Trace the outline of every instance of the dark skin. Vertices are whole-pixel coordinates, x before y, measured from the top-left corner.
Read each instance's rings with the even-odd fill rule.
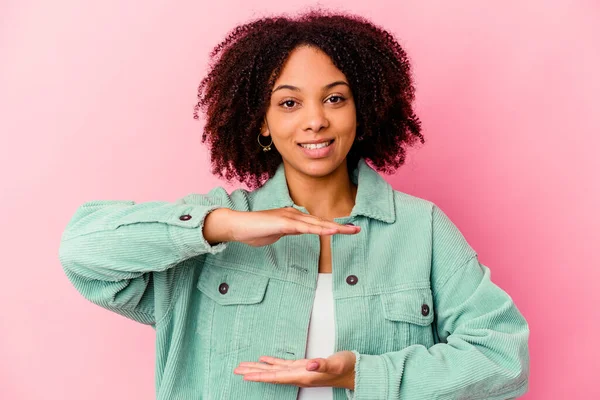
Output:
[[[415,90],[412,80],[408,56],[391,34],[360,17],[317,11],[312,11],[292,20],[285,17],[265,18],[245,24],[234,31],[213,50],[215,65],[199,86],[194,118],[199,118],[197,110],[208,111],[202,142],[210,144],[213,173],[219,176],[244,182],[252,189],[261,187],[265,176],[272,177],[283,161],[292,201],[308,210],[305,214],[291,207],[257,212],[239,212],[219,208],[208,215],[204,229],[209,242],[238,241],[255,246],[264,246],[279,240],[283,235],[316,234],[320,236],[319,272],[331,273],[330,234],[360,234],[360,228],[335,224],[331,219],[349,215],[355,203],[357,188],[348,177],[348,168],[355,168],[361,157],[375,169],[389,174],[404,163],[406,147],[419,141],[424,143],[419,121],[412,108]],[[244,379],[305,386],[337,386],[354,389],[354,353],[343,351],[329,357],[316,359],[319,367],[316,372],[307,370],[310,360],[282,360],[263,356],[258,363],[242,363],[234,372],[244,375]],[[302,151],[298,144],[334,139],[329,150],[317,151],[308,146],[308,151]],[[273,143],[271,151],[263,152],[256,142],[259,134],[263,144]],[[313,48],[297,47],[296,43],[313,44]]]
[[[424,143],[419,121],[412,108],[415,92],[408,55],[391,33],[357,16],[314,9],[296,18],[282,16],[262,18],[239,26],[214,48],[211,54],[213,65],[198,87],[198,101],[194,108],[194,118],[200,119],[199,110],[207,114],[201,142],[209,144],[213,174],[228,180],[234,179],[246,183],[251,190],[262,186],[266,178],[272,177],[283,161],[293,165],[294,170],[306,173],[317,164],[329,163],[328,170],[333,172],[332,166],[339,166],[340,155],[345,156],[351,172],[363,157],[374,169],[390,174],[405,162],[406,148],[418,142]],[[341,73],[314,80],[307,76],[313,72],[310,65],[294,77],[302,80],[278,79],[284,66],[288,68],[291,54],[300,47],[309,45],[329,55]],[[316,138],[320,131],[337,136],[339,148],[334,157],[328,160],[299,164],[287,145]],[[272,151],[262,152],[256,138],[261,132],[261,144],[275,143]],[[346,154],[346,146],[351,143],[351,149]],[[318,168],[310,176],[317,177]]]
[[[302,359],[298,360],[288,360],[265,356],[260,357],[258,362],[243,362],[234,370],[235,374],[243,375],[245,380],[251,381],[295,385],[301,387],[331,387],[346,388],[351,390],[355,389],[354,375],[355,355],[350,351],[340,351],[327,358]]]
[[[315,48],[302,46],[292,52],[275,84],[261,134],[267,138],[261,142],[268,143],[270,138],[282,157],[290,195],[295,204],[305,207],[309,214],[325,221],[331,221],[335,218],[349,215],[355,203],[357,188],[350,180],[346,158],[356,136],[356,111],[351,91],[344,74],[334,66],[329,56]],[[354,389],[355,355],[350,351],[340,351],[326,358],[288,360],[265,356],[260,357],[258,362],[241,362],[233,373],[243,375],[244,380],[293,385],[301,387],[333,387]],[[331,150],[323,157],[308,156],[298,144],[320,139],[333,139]],[[321,235],[321,250],[319,264],[319,272],[331,273],[330,235]]]

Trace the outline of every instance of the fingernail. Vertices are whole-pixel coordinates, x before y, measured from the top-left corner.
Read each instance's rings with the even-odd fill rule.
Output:
[[[314,370],[318,369],[318,363],[316,362],[312,362],[308,365],[307,369],[310,370]]]

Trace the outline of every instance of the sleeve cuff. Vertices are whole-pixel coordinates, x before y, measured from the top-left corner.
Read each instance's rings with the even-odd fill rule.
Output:
[[[220,205],[213,205],[211,206],[192,206],[187,208],[181,215],[187,215],[192,218],[185,220],[180,220],[180,215],[174,216],[176,223],[169,225],[169,229],[172,241],[179,251],[186,259],[201,254],[214,254],[223,251],[227,246],[226,242],[210,245],[203,236],[203,229],[205,220],[208,214],[218,208],[224,208]]]
[[[355,372],[355,390],[344,389],[348,400],[375,399],[388,399],[388,373],[386,364],[382,356],[374,355],[361,354],[354,350],[351,351],[356,355]]]

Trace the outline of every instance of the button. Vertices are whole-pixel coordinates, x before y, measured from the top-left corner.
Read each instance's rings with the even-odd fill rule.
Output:
[[[303,273],[308,273],[308,269],[297,264],[291,264],[291,268],[297,269],[298,270]]]
[[[421,312],[423,316],[427,316],[428,315],[430,310],[428,305],[427,304],[423,304],[422,307]]]
[[[346,282],[350,285],[354,285],[358,282],[358,278],[354,275],[349,275],[346,280]]]
[[[226,294],[228,291],[228,284],[226,283],[221,283],[219,287],[219,292],[222,294]]]
[[[192,218],[191,215],[187,214],[185,215],[183,215],[179,217],[180,220],[185,221],[186,221]]]

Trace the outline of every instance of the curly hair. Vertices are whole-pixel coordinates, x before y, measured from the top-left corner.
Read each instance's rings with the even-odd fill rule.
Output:
[[[198,101],[194,108],[194,118],[199,119],[198,110],[204,111],[207,116],[201,143],[207,143],[211,153],[212,173],[229,181],[235,179],[251,188],[259,187],[274,174],[283,159],[278,151],[264,152],[256,141],[270,101],[271,91],[289,54],[298,46],[303,45],[319,48],[331,58],[334,65],[347,77],[355,100],[357,120],[356,137],[347,157],[347,164],[350,171],[356,167],[359,159],[363,158],[380,171],[390,174],[405,162],[406,146],[414,144],[417,139],[424,143],[420,121],[411,108],[415,93],[408,56],[393,35],[362,17],[316,9],[293,18],[287,16],[263,17],[239,26],[230,31],[224,40],[211,51],[209,72],[198,87]]]

